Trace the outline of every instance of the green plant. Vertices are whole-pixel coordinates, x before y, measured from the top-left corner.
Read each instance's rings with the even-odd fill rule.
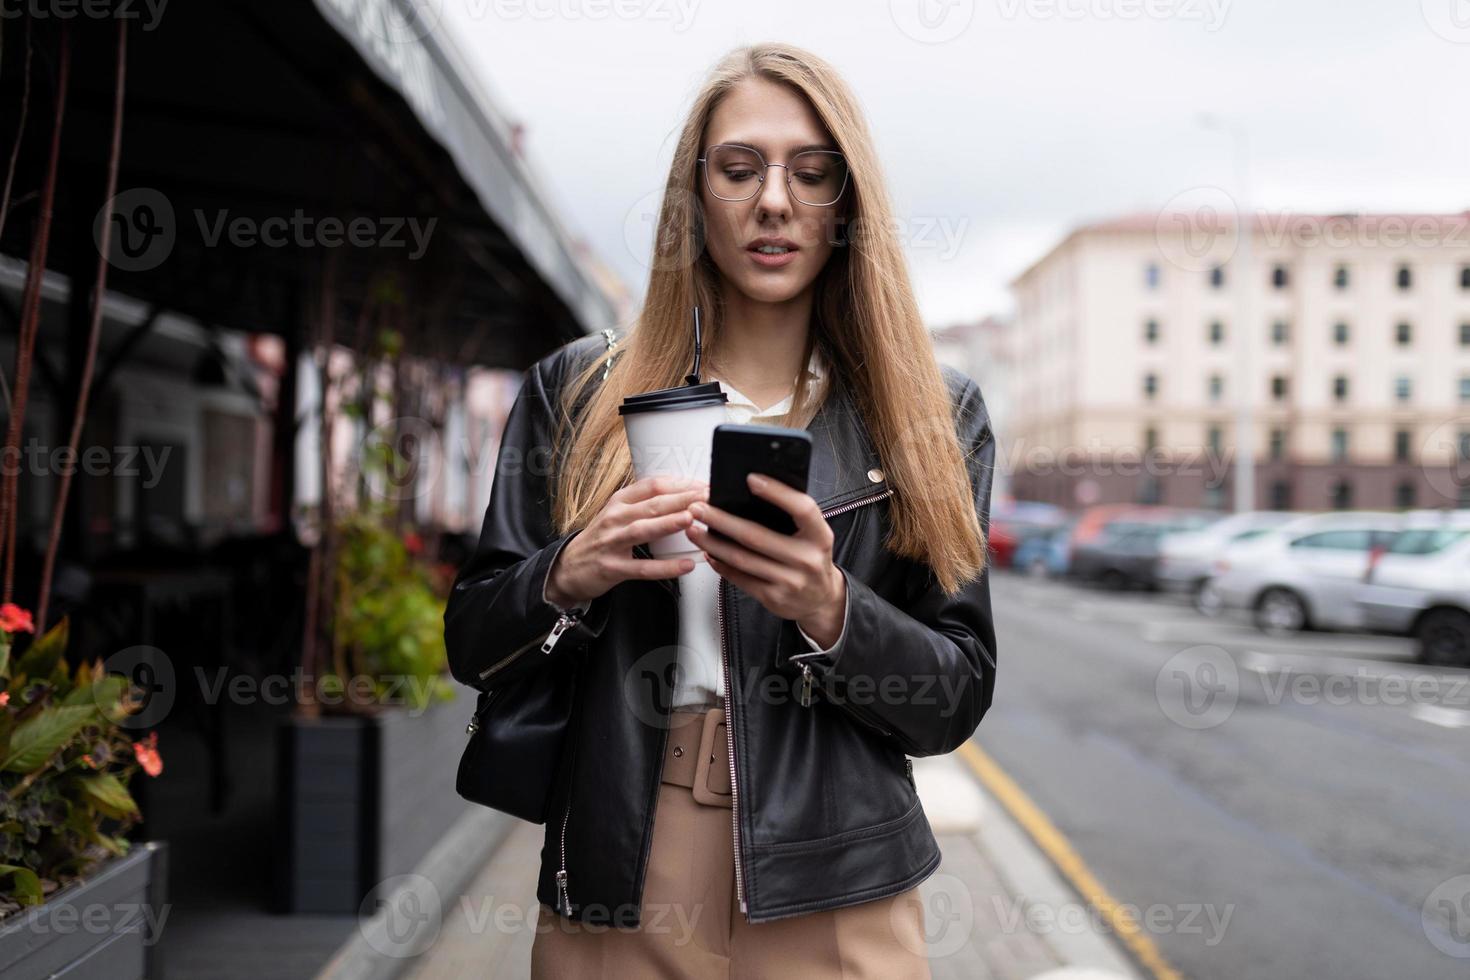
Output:
[[[420,710],[432,699],[447,700],[454,696],[453,686],[446,680],[447,657],[443,637],[444,600],[436,590],[433,570],[419,561],[415,553],[422,546],[414,533],[401,537],[390,528],[384,513],[371,509],[341,517],[337,523],[338,543],[335,586],[333,670],[340,685],[349,675],[370,678],[376,701],[403,701]]]
[[[69,622],[64,618],[12,662],[13,639],[18,632],[34,632],[30,614],[9,603],[0,607],[0,813],[0,900],[22,906],[42,903],[46,895],[105,858],[127,854],[130,845],[125,835],[141,816],[126,784],[139,766],[152,776],[162,772],[155,731],[146,741],[134,741],[119,723],[138,707],[126,677],[106,674],[101,661],[83,662],[73,671],[65,659]]]

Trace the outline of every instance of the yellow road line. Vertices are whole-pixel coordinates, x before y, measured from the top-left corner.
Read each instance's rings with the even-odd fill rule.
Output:
[[[1137,923],[1091,872],[1065,836],[998,764],[972,740],[960,746],[958,752],[986,788],[1004,807],[1062,873],[1084,901],[1096,909],[1137,960],[1159,980],[1183,980],[1183,976],[1166,961],[1151,938],[1144,934]]]

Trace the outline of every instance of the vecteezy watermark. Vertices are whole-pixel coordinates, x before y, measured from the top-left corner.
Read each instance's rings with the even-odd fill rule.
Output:
[[[1202,23],[1206,32],[1215,32],[1223,26],[1231,5],[1231,0],[995,0],[1002,19],[1013,19],[1022,16],[1032,19],[1073,21],[1090,20],[1110,21],[1171,20]]]
[[[229,667],[217,667],[211,676],[201,667],[195,666],[194,671],[204,702],[213,705],[223,700],[238,705],[261,703],[276,705],[301,703],[368,708],[403,705],[409,718],[423,713],[432,702],[435,690],[449,686],[449,680],[439,675],[424,676],[392,673],[315,674],[298,667],[289,674],[269,674],[262,676],[230,673]]]
[[[405,250],[407,259],[418,260],[427,252],[438,217],[420,218],[415,216],[313,215],[298,207],[289,214],[271,215],[236,214],[227,208],[210,211],[198,207],[192,211],[192,229],[197,231],[198,243],[205,248],[344,248]],[[154,188],[135,188],[118,193],[108,206],[99,209],[93,223],[94,242],[100,251],[105,220],[109,222],[108,261],[116,268],[133,273],[157,268],[173,254],[185,225],[181,227],[170,198]]]
[[[920,884],[918,903],[892,902],[889,912],[891,932],[905,948],[914,953],[936,959],[954,955],[966,946],[974,932],[976,921],[973,890],[961,877],[941,872],[932,875]],[[918,917],[917,937],[908,920],[909,915]]]
[[[956,38],[966,30],[973,20],[976,8],[975,0],[889,0],[890,17],[901,32],[913,40],[927,44],[940,44]]]
[[[156,907],[150,903],[120,902],[113,903],[91,902],[79,904],[66,901],[49,901],[33,915],[14,918],[21,923],[20,930],[38,936],[84,933],[95,936],[139,934],[145,947],[153,945],[161,939],[164,927],[173,907],[169,902]]]
[[[1061,934],[1106,934],[1123,930],[1142,930],[1155,935],[1203,935],[1205,945],[1212,947],[1222,942],[1235,908],[1234,902],[1221,907],[1213,904],[1197,903],[1135,905],[1117,904],[1104,909],[1093,903],[1066,902],[1056,905],[993,894],[991,902],[1002,932],[1011,934],[1024,930],[1036,935]]]
[[[395,959],[412,958],[428,950],[438,938],[442,925],[442,903],[438,889],[430,879],[418,874],[406,874],[387,878],[380,882],[364,897],[359,910],[359,932],[370,947],[380,954]]]
[[[1427,938],[1439,950],[1447,955],[1458,958],[1470,958],[1470,874],[1461,874],[1440,883],[1426,898],[1421,910],[1421,923]]]
[[[103,674],[121,676],[131,685],[138,706],[136,710],[115,720],[121,728],[145,731],[154,728],[166,718],[177,696],[176,678],[171,659],[159,648],[147,645],[136,645],[117,651],[103,661]]]
[[[1423,438],[1419,451],[1420,469],[1431,489],[1447,501],[1460,502],[1470,484],[1470,416],[1462,415],[1447,419],[1436,426]]]
[[[1453,43],[1462,44],[1470,44],[1470,4],[1463,0],[1420,0],[1421,12],[1430,29],[1438,36]]]
[[[577,921],[560,915],[547,907],[543,916],[541,902],[522,904],[498,899],[492,895],[481,896],[476,900],[467,894],[460,896],[459,906],[470,934],[478,936],[493,931],[503,934],[515,934],[529,931],[542,935],[553,931],[601,933],[620,927],[611,923],[620,922],[622,928],[630,928],[631,914],[638,914],[637,930],[642,934],[670,936],[667,942],[675,948],[684,947],[695,941],[695,931],[707,908],[704,902],[689,903],[648,901],[620,906],[613,915],[592,915],[593,921]],[[593,910],[599,913],[608,907],[595,905],[582,906],[583,911]]]
[[[68,446],[48,447],[33,437],[13,451],[0,450],[0,471],[7,475],[23,474],[37,476],[74,475],[79,471],[89,476],[141,477],[140,486],[151,490],[160,481],[171,450],[168,445],[158,449],[152,446],[90,446],[74,450]]]
[[[37,20],[56,20],[63,21],[77,19],[139,21],[143,32],[150,32],[157,27],[169,0],[0,0],[0,19],[11,20],[27,17]]]
[[[480,20],[491,16],[498,20],[569,21],[599,21],[614,20],[669,23],[675,33],[683,33],[692,25],[700,0],[464,0],[464,11],[470,20]]]
[[[1240,219],[1239,210],[1233,197],[1222,189],[1212,185],[1204,185],[1183,191],[1169,200],[1156,217],[1154,233],[1156,244],[1161,255],[1172,264],[1186,270],[1200,272],[1228,261],[1238,248]]]
[[[1239,697],[1239,673],[1234,660],[1223,648],[1212,645],[1198,645],[1180,651],[1169,658],[1157,673],[1155,683],[1156,702],[1167,719],[1182,727],[1196,730],[1212,728],[1224,723],[1232,715]]]

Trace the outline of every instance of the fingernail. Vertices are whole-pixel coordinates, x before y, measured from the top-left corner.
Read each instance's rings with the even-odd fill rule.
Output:
[[[695,517],[702,518],[705,514],[705,509],[702,503],[697,502],[691,505],[690,510]]]
[[[766,479],[761,474],[751,473],[748,477],[751,485],[755,487],[762,487],[766,485]]]

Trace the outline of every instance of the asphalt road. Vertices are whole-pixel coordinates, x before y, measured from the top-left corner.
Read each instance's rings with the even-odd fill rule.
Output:
[[[1240,620],[1206,620],[1178,599],[1142,594],[1116,594],[997,572],[991,582],[1000,656],[996,699],[976,738],[1063,832],[1114,899],[1137,909],[1139,926],[1174,968],[1194,978],[1373,980],[1470,977],[1470,671],[1427,669],[1408,663],[1409,645],[1395,638],[1319,633],[1276,639]]]

